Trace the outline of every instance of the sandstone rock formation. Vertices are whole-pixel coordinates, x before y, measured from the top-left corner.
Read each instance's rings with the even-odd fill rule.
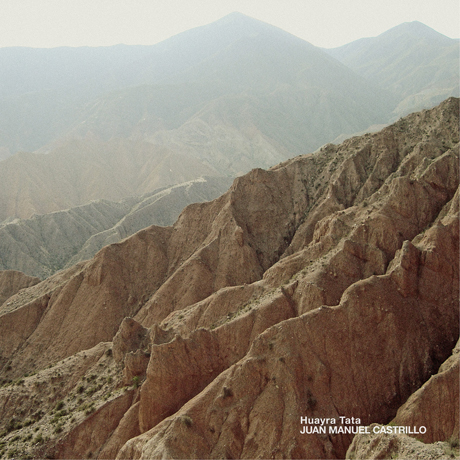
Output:
[[[346,459],[385,459],[396,458],[416,460],[449,460],[453,458],[458,458],[458,443],[444,442],[439,441],[432,444],[426,444],[405,434],[383,433],[374,434],[372,430],[375,428],[379,430],[383,428],[375,424],[370,427],[371,434],[359,435],[355,437],[347,453]]]
[[[6,270],[4,271],[0,271],[0,305],[13,295],[22,289],[32,286],[40,282],[39,278],[28,276],[20,272],[13,270]]]
[[[399,409],[395,417],[388,426],[390,430],[394,427],[409,427],[415,433],[410,436],[403,434],[381,431],[387,428],[377,427],[375,433],[373,426],[369,427],[370,434],[357,434],[347,452],[346,459],[369,458],[403,458],[424,459],[429,458],[436,459],[459,458],[459,395],[460,391],[459,378],[459,341],[452,354],[440,367],[438,372],[434,375],[415,392],[409,398]],[[421,432],[422,426],[427,432]]]
[[[427,427],[427,433],[417,436],[426,443],[430,443],[456,439],[458,448],[459,430],[459,396],[460,392],[459,375],[459,359],[460,345],[458,342],[452,354],[441,366],[437,374],[433,375],[420,389],[413,393],[406,403],[400,408],[392,422],[398,426],[423,426]]]
[[[401,406],[436,372],[452,351],[459,338],[459,226],[458,213],[459,101],[451,98],[434,109],[410,115],[378,133],[350,139],[339,146],[329,145],[314,154],[297,157],[266,171],[257,169],[235,180],[228,192],[212,202],[188,206],[172,227],[150,227],[121,242],[105,247],[91,260],[83,262],[13,296],[0,307],[0,375],[5,384],[0,390],[0,429],[3,433],[2,455],[58,456],[64,458],[344,458],[354,434],[301,433],[301,417],[342,420],[339,417],[359,419],[360,425],[385,424],[397,417],[411,417]],[[63,385],[47,388],[39,397],[35,383],[55,374]],[[446,411],[443,435],[450,432],[455,413]],[[31,421],[27,426],[17,424],[18,416]],[[67,410],[65,414],[56,406],[61,399]],[[39,421],[34,415],[40,406],[43,413]],[[34,443],[35,429],[43,436]]]

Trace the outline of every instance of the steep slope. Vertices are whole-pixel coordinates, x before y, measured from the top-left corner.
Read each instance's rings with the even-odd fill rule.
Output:
[[[81,75],[81,85],[92,96],[78,97],[80,89],[74,76],[66,74],[50,78],[48,89],[43,78],[23,83],[31,91],[22,93],[18,83],[10,82],[16,94],[4,102],[0,119],[0,133],[13,136],[17,123],[30,132],[37,125],[40,137],[36,144],[43,156],[22,152],[2,161],[0,165],[0,222],[12,218],[29,218],[34,214],[44,214],[85,204],[92,200],[104,199],[115,201],[207,175],[238,176],[255,167],[269,167],[297,154],[308,153],[340,134],[366,128],[368,124],[386,121],[392,107],[387,98],[360,77],[316,47],[275,27],[238,14],[170,39],[147,50],[136,48],[131,63],[124,47],[95,52],[88,50],[68,50],[76,58],[72,68]],[[49,57],[53,67],[69,59],[66,50],[44,51],[16,50],[36,66],[42,61],[36,56]],[[105,75],[100,65],[90,71],[84,66],[101,56],[112,76],[103,86],[98,79]],[[59,129],[62,135],[43,146],[49,129]],[[38,124],[29,119],[37,105]],[[121,53],[118,71],[115,65],[117,51]],[[15,50],[5,52],[11,61]],[[53,97],[55,91],[62,92],[62,97]],[[79,100],[74,107],[69,100]],[[50,121],[47,112],[57,119]]]
[[[69,267],[80,261],[93,257],[102,247],[119,241],[150,225],[158,225],[163,226],[172,225],[184,207],[191,203],[211,200],[225,192],[231,184],[231,178],[218,177],[214,178],[204,178],[167,188],[160,189],[140,197],[130,197],[120,202],[99,201],[62,211],[36,216],[26,220],[19,220],[0,226],[0,269],[14,269],[43,279],[66,267]]]
[[[347,452],[347,459],[358,458],[403,458],[424,459],[428,457],[434,459],[457,458],[459,454],[459,395],[460,391],[459,374],[459,344],[458,342],[452,354],[440,367],[438,373],[432,376],[420,389],[416,391],[398,411],[397,416],[391,421],[392,426],[400,426],[423,427],[427,428],[426,433],[418,433],[417,440],[404,434],[372,432],[366,435],[358,434],[354,439]]]
[[[374,38],[361,39],[338,48],[327,50],[329,54],[378,86],[395,94],[400,100],[394,111],[395,118],[405,115],[412,111],[433,106],[449,96],[458,96],[459,86],[459,41],[445,36],[419,22],[416,21],[402,24]]]
[[[344,458],[353,435],[301,434],[300,417],[359,418],[360,424],[389,423],[405,400],[436,372],[458,340],[458,211],[459,101],[452,98],[434,109],[411,115],[376,134],[353,138],[338,146],[329,145],[314,154],[297,157],[267,171],[255,170],[235,180],[230,190],[215,201],[188,206],[172,227],[150,227],[119,243],[105,247],[94,258],[62,272],[14,296],[0,307],[1,376],[5,384],[0,390],[3,456],[14,454],[61,458],[258,458]]]
[[[13,270],[4,270],[0,272],[0,303],[2,304],[10,297],[18,292],[22,289],[32,286],[40,282],[39,278],[28,276],[20,272]]]

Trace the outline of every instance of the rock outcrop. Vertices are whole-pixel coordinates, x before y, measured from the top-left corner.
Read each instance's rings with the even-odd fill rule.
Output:
[[[450,355],[459,338],[459,282],[458,99],[449,99],[434,109],[410,115],[378,133],[350,139],[339,146],[328,145],[314,154],[297,157],[267,171],[255,170],[235,180],[228,192],[212,202],[188,206],[172,227],[150,227],[117,244],[105,247],[92,259],[57,274],[9,298],[0,311],[0,375],[6,383],[5,396],[17,379],[25,380],[21,392],[26,396],[35,378],[50,369],[66,368],[67,359],[84,366],[84,354],[95,356],[84,375],[97,375],[97,370],[110,369],[112,378],[97,390],[84,391],[85,401],[95,409],[85,417],[68,412],[59,432],[51,431],[50,424],[56,417],[56,407],[44,404],[45,416],[29,426],[18,428],[7,421],[32,411],[29,403],[21,402],[0,417],[5,442],[27,455],[108,458],[344,458],[355,433],[343,431],[302,433],[301,417],[335,420],[341,427],[353,422],[360,425],[385,424],[399,417],[406,423],[424,402],[409,403],[422,389],[426,395],[437,395],[429,383],[433,376]],[[455,413],[446,408],[442,428],[432,429],[430,442],[455,430]],[[78,382],[68,374],[62,379],[69,394],[78,394]],[[34,425],[47,439],[38,445],[27,441]],[[69,395],[66,406],[77,410]],[[97,425],[97,436],[87,437]]]
[[[459,395],[460,391],[459,376],[459,341],[452,354],[440,367],[438,372],[432,376],[416,391],[409,398],[398,410],[396,416],[390,423],[388,427],[376,426],[369,426],[369,434],[360,434],[356,435],[347,452],[346,459],[375,458],[446,459],[459,457]],[[411,436],[392,431],[401,427],[410,430]]]
[[[459,396],[460,392],[459,375],[459,356],[460,348],[458,342],[452,354],[441,366],[437,374],[433,375],[420,389],[413,393],[406,403],[399,409],[392,423],[398,426],[425,426],[427,431],[418,435],[419,439],[426,443],[441,442],[452,439],[458,441],[460,431],[459,426]]]
[[[405,434],[383,433],[378,432],[384,428],[376,424],[370,427],[371,434],[356,435],[347,453],[346,459],[385,459],[396,458],[416,460],[449,460],[453,458],[458,458],[459,453],[458,448],[458,443],[446,442],[438,442],[431,444],[426,444]],[[375,429],[377,433],[372,432]]]
[[[29,276],[15,270],[5,270],[0,272],[0,305],[4,303],[6,300],[18,292],[22,289],[32,286],[39,283],[40,279],[36,277]]]

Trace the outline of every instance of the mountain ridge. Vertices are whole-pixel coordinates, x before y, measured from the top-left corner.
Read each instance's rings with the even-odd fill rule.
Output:
[[[311,84],[329,106],[323,113],[319,99],[311,107],[307,105],[305,111],[317,111],[327,123],[332,124],[337,115],[332,114],[325,118],[330,107],[338,107],[336,114],[346,111],[346,102],[353,125],[344,132],[360,132],[372,123],[388,123],[391,110],[401,102],[401,94],[395,95],[366,78],[358,82],[369,93],[366,101],[355,108],[352,100],[346,100],[347,90],[331,92],[323,83],[328,80],[328,86],[334,79],[330,76],[339,71],[334,84],[340,86],[343,73],[350,89],[356,86],[357,73],[355,68],[342,67],[329,56],[337,50],[323,50],[274,26],[242,15],[236,14],[207,25],[187,31],[150,47],[133,46],[119,45],[105,49],[78,49],[68,50],[73,56],[65,56],[65,50],[22,50],[23,53],[40,56],[44,53],[54,57],[48,73],[43,67],[44,59],[36,59],[31,69],[27,69],[27,59],[18,59],[22,66],[15,74],[5,75],[3,79],[9,86],[5,88],[0,115],[1,146],[7,148],[13,153],[20,150],[37,150],[70,133],[89,116],[90,108],[96,101],[124,88],[146,85],[161,85],[178,84],[178,95],[182,92],[181,85],[192,83],[187,79],[200,69],[205,70],[205,62],[211,60],[228,47],[235,47],[238,39],[248,42],[264,38],[264,42],[271,41],[273,50],[283,41],[286,53],[280,55],[289,65],[281,64],[270,67],[270,72],[257,71],[262,80],[284,68],[286,73],[291,67],[288,50],[301,47],[313,54],[322,57],[322,63],[311,67],[316,69],[316,74],[309,69],[308,78],[314,79]],[[212,92],[221,96],[230,94],[228,90],[235,86],[249,68],[243,68],[238,72],[233,61],[229,61],[227,69],[234,73],[234,78],[212,88]],[[319,139],[309,150],[313,150],[344,133],[337,126],[334,131]],[[442,91],[425,100],[433,105],[451,94],[440,86],[436,76],[432,82]],[[406,112],[420,108],[414,98],[421,91],[418,86],[411,94],[406,93],[404,97],[413,97],[404,102]],[[8,57],[14,50],[0,50],[6,62],[4,69],[17,67],[17,60]],[[208,68],[204,74],[199,74],[200,81],[216,85]],[[24,75],[34,75],[33,81],[27,83],[23,92],[20,87]],[[436,66],[443,69],[453,57],[446,56],[444,61],[438,59]],[[175,124],[186,121],[182,112],[178,111]],[[72,72],[65,72],[60,68],[70,60]],[[371,119],[367,126],[359,118],[363,112]],[[324,61],[327,55],[330,64],[334,63],[335,71],[330,70]],[[412,65],[419,68],[426,63],[415,60]],[[200,103],[212,101],[202,93]],[[211,69],[220,69],[214,60]],[[362,97],[354,93],[353,98],[358,101]],[[224,74],[224,66],[220,70],[220,80]],[[434,47],[435,43],[428,43],[428,47]],[[179,97],[172,92],[172,99]],[[387,59],[394,60],[392,53]],[[459,79],[457,73],[451,77]],[[313,130],[306,138],[315,134]],[[257,86],[257,79],[251,84]],[[193,106],[182,109],[192,110]],[[374,112],[368,111],[373,106]],[[268,63],[260,62],[262,66]]]
[[[379,86],[395,94],[399,94],[400,100],[394,110],[394,119],[406,115],[410,111],[419,110],[438,103],[449,96],[458,96],[458,88],[459,74],[458,70],[459,40],[449,38],[419,22],[415,21],[408,23],[404,23],[385,32],[376,37],[361,39],[346,45],[326,51],[362,76],[366,77]]]
[[[169,187],[165,187],[140,197],[130,197],[116,203],[105,200],[96,201],[78,207],[43,215],[34,216],[26,220],[16,220],[0,226],[0,270],[16,269],[28,275],[44,279],[57,271],[92,257],[105,245],[119,241],[150,225],[168,226],[173,224],[184,207],[189,204],[213,199],[228,189],[232,179],[223,177],[208,177]]]
[[[149,227],[119,243],[104,247],[96,256],[10,297],[0,308],[0,376],[6,383],[0,390],[3,437],[16,450],[39,456],[116,458],[213,457],[255,458],[259,457],[344,458],[353,436],[340,434],[329,439],[315,434],[300,435],[299,416],[360,418],[363,424],[390,422],[407,398],[426,382],[449,357],[458,338],[458,210],[459,100],[451,98],[436,108],[409,115],[378,133],[355,137],[338,146],[328,145],[316,153],[293,158],[268,170],[256,169],[235,180],[229,190],[214,201],[187,206],[172,227]],[[34,425],[45,439],[31,446],[27,439]],[[440,436],[449,437],[451,428],[440,419]],[[18,410],[32,422],[17,428]],[[20,429],[20,440],[12,440]],[[10,325],[17,324],[14,336]]]

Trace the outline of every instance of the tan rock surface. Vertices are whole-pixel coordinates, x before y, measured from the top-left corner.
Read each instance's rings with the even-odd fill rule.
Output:
[[[107,459],[109,460],[115,458],[120,449],[128,440],[137,436],[140,434],[139,425],[139,401],[130,407],[126,412],[115,430],[99,454],[97,458],[102,459]]]
[[[337,418],[342,416],[359,418],[363,425],[378,420],[389,420],[406,398],[423,383],[458,337],[457,284],[445,286],[445,291],[436,304],[424,294],[424,289],[402,292],[393,276],[394,270],[401,269],[403,280],[411,272],[403,267],[409,262],[404,252],[396,266],[383,276],[374,276],[354,284],[345,292],[339,306],[320,308],[272,327],[256,338],[247,356],[219,376],[201,393],[187,403],[173,416],[165,420],[139,438],[129,441],[119,454],[119,458],[180,458],[187,455],[196,458],[217,458],[224,456],[247,458],[281,456],[307,458],[343,458],[352,437],[347,434],[327,437],[300,434],[300,416]],[[427,231],[425,245],[438,260],[443,260],[442,267],[434,267],[426,259],[427,249],[415,249],[426,263],[417,265],[420,275],[418,283],[420,288],[428,281],[438,283],[454,262],[458,240],[458,221],[453,221],[442,234],[435,229]],[[437,321],[425,321],[432,316],[437,316]],[[187,416],[193,421],[185,428]],[[226,396],[231,389],[231,397]]]
[[[294,158],[268,171],[256,170],[236,180],[228,192],[214,201],[187,207],[172,228],[150,227],[117,244],[106,247],[91,260],[59,274],[15,296],[0,317],[1,356],[4,364],[0,374],[18,377],[68,356],[78,356],[100,342],[115,341],[110,362],[115,374],[112,393],[135,375],[141,386],[139,400],[117,412],[113,425],[91,452],[123,458],[344,458],[353,434],[301,434],[300,416],[360,418],[360,424],[389,423],[399,408],[446,361],[459,337],[458,284],[458,100],[451,99],[433,110],[411,115],[379,133],[351,139],[338,147],[330,145],[315,154]],[[81,420],[74,420],[65,433],[80,431]],[[16,314],[22,320],[20,331],[10,332]],[[100,389],[97,410],[103,406],[102,396],[114,399]],[[58,444],[50,438],[49,449]]]
[[[39,283],[40,279],[36,277],[29,276],[17,271],[13,270],[7,270],[3,271],[0,271],[0,306],[8,299],[22,289],[32,286]]]
[[[451,355],[441,366],[439,372],[431,377],[421,388],[411,395],[407,402],[399,409],[392,423],[398,426],[423,426],[427,429],[426,433],[416,436],[425,443],[431,443],[439,441],[445,441],[459,438],[459,396],[460,392],[459,377],[459,342]]]
[[[385,434],[362,434],[355,437],[347,453],[346,459],[367,459],[365,460],[398,458],[416,460],[447,460],[459,457],[458,447],[453,447],[447,442],[438,442],[431,444],[426,444],[407,435]],[[375,424],[370,427],[371,431],[374,429],[379,430],[385,428]]]
[[[116,398],[105,404],[73,429],[57,443],[52,454],[54,458],[65,459],[73,459],[80,458],[97,457],[102,446],[104,446],[124,415],[130,407],[133,399],[133,392],[129,391],[122,394]]]

